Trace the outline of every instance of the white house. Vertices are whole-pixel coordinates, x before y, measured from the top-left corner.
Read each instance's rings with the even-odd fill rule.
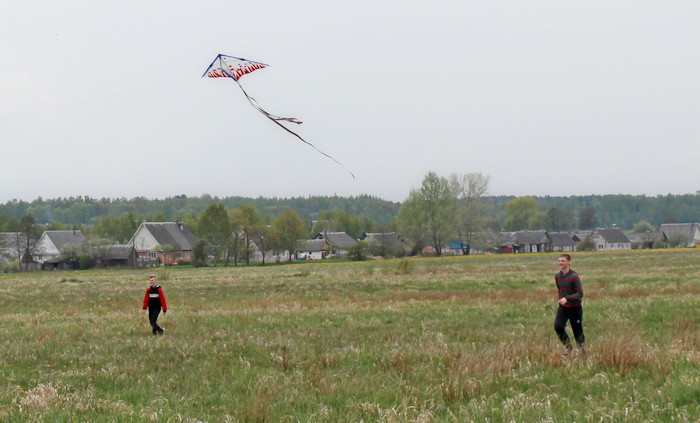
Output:
[[[136,249],[138,265],[143,266],[149,266],[165,264],[177,264],[181,262],[190,262],[192,259],[192,251],[195,241],[195,237],[191,232],[184,224],[177,222],[142,222],[132,238],[127,245],[132,246]]]
[[[61,257],[63,250],[69,245],[79,246],[83,244],[86,239],[80,230],[50,230],[43,233],[37,242],[32,255],[32,259],[37,266],[45,270],[50,269],[57,269],[64,268],[65,264]]]

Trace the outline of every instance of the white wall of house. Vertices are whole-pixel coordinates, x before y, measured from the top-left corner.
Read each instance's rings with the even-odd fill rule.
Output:
[[[323,256],[324,252],[322,251],[301,251],[297,253],[297,259],[302,259],[306,258],[312,260],[319,260],[323,259]]]
[[[36,243],[35,252],[32,257],[35,262],[42,263],[47,260],[49,260],[57,257],[61,254],[55,245],[47,235],[45,231]]]
[[[134,246],[137,251],[150,251],[155,250],[158,245],[158,243],[151,233],[142,225],[137,231],[134,235],[130,244]]]

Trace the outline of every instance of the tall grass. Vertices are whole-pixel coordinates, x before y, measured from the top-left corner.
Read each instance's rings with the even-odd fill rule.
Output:
[[[636,422],[659,421],[696,422],[700,413],[700,316],[700,253],[693,250],[679,251],[575,254],[573,264],[584,280],[587,353],[563,359],[554,331],[556,254],[391,260],[366,263],[323,263],[208,269],[169,269],[159,274],[171,311],[161,319],[167,335],[154,338],[140,309],[149,271],[97,271],[32,273],[0,276],[0,421],[181,422],[348,422],[617,421]]]

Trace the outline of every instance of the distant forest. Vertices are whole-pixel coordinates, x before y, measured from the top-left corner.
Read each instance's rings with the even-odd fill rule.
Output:
[[[306,219],[315,220],[323,210],[343,211],[349,214],[373,221],[384,227],[391,225],[398,214],[401,204],[366,195],[353,197],[323,196],[284,198],[274,198],[218,197],[207,195],[192,198],[183,195],[162,199],[148,199],[143,197],[108,199],[96,199],[88,197],[77,197],[50,199],[39,198],[31,202],[12,200],[0,206],[0,216],[17,220],[28,214],[32,214],[38,223],[88,226],[105,217],[120,217],[129,213],[146,220],[180,221],[198,216],[212,203],[222,203],[227,209],[234,209],[245,205],[254,207],[263,219],[270,220],[286,209],[294,210]],[[598,227],[618,227],[629,230],[639,221],[646,221],[655,226],[668,222],[700,222],[700,194],[676,195],[669,194],[664,196],[600,195],[561,197],[546,196],[542,197],[531,196],[538,204],[542,213],[554,208],[571,210],[577,217],[583,208],[593,207]],[[491,203],[496,225],[502,225],[506,217],[504,204],[516,198],[512,196],[491,196],[483,199]]]

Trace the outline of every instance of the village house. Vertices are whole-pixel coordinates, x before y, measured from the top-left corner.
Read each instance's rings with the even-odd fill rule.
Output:
[[[162,265],[174,265],[191,261],[195,237],[191,232],[184,224],[177,222],[143,222],[136,231],[134,235],[127,245],[134,247],[137,254],[137,266],[144,267]]]
[[[670,243],[679,242],[681,247],[691,248],[700,246],[700,224],[696,223],[677,223],[673,224],[662,224],[659,229],[659,230],[665,234]]]
[[[565,232],[547,232],[551,242],[551,251],[556,252],[576,252],[576,242],[574,239],[572,234]]]
[[[547,235],[546,231],[542,230],[537,230],[533,231],[501,232],[498,237],[497,242],[498,253],[517,253],[540,252],[550,251],[551,247],[551,242]]]
[[[312,239],[310,240],[304,240],[300,242],[299,249],[296,256],[297,260],[317,260],[324,259],[326,256],[327,245],[325,239]]]
[[[592,231],[579,233],[575,235],[575,240],[580,241],[589,237],[594,243],[596,250],[603,251],[610,251],[627,250],[631,249],[631,242],[621,229],[617,228],[598,228]]]
[[[102,255],[97,257],[97,262],[99,266],[110,267],[114,267],[114,266],[131,268],[136,267],[137,261],[137,253],[133,245],[111,245],[106,247]]]
[[[626,234],[630,241],[632,249],[640,249],[663,248],[667,247],[668,239],[665,233],[660,231],[653,232],[633,233]]]
[[[33,267],[43,270],[52,270],[65,269],[67,266],[65,259],[62,255],[69,246],[77,247],[82,246],[85,241],[85,237],[80,230],[45,230],[37,242],[32,255]]]
[[[324,231],[316,235],[313,239],[325,241],[327,255],[339,255],[343,256],[348,254],[348,249],[358,242],[345,232],[330,232]]]

